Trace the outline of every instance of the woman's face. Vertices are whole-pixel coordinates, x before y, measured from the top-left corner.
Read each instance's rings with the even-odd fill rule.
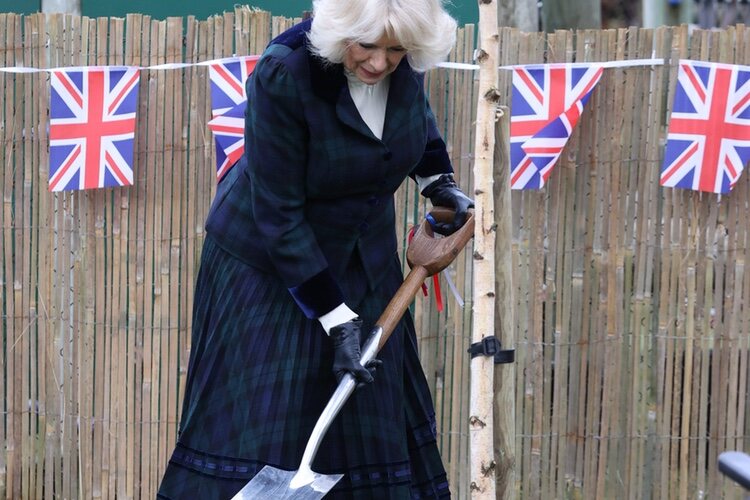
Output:
[[[357,76],[360,81],[367,84],[375,84],[394,71],[406,54],[406,50],[397,40],[385,35],[373,43],[354,43],[347,48],[343,62],[345,68]]]

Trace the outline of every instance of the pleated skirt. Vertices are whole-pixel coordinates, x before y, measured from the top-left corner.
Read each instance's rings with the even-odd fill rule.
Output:
[[[194,301],[192,342],[178,442],[161,483],[157,498],[170,499],[229,499],[266,465],[286,470],[296,470],[313,427],[337,385],[331,370],[333,359],[331,342],[317,321],[306,318],[278,278],[255,269],[222,250],[209,236],[205,241]],[[313,470],[323,474],[345,474],[325,499],[369,499],[450,498],[448,484],[435,439],[435,419],[432,399],[419,361],[413,324],[408,311],[378,356],[383,362],[372,384],[356,391],[330,426],[313,463]],[[397,256],[377,289],[366,294],[358,304],[351,304],[370,330],[403,280]],[[347,279],[357,279],[358,269],[354,265]]]

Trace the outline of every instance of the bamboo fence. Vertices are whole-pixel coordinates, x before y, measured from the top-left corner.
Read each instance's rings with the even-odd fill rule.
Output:
[[[549,35],[500,30],[500,64],[664,58],[667,64],[607,69],[547,186],[540,192],[513,192],[513,252],[496,257],[512,261],[515,308],[515,396],[515,490],[520,498],[741,498],[741,491],[718,473],[716,462],[720,451],[747,448],[750,422],[747,412],[750,335],[750,275],[743,272],[750,249],[750,176],[742,176],[731,194],[721,197],[658,187],[659,170],[676,76],[676,60],[681,57],[750,65],[750,31],[740,25],[720,31],[689,31],[683,28],[559,31]],[[210,118],[208,69],[200,65],[179,69],[142,71],[135,148],[135,183],[133,187],[80,192],[48,193],[48,73],[0,74],[0,181],[3,197],[0,231],[0,373],[0,495],[9,498],[153,498],[175,440],[190,345],[192,290],[204,237],[203,223],[215,189],[215,150],[207,122]],[[270,38],[296,21],[245,8],[200,21],[192,17],[157,20],[136,13],[124,19],[0,14],[0,66],[151,65],[170,62],[192,63],[239,54],[259,54]],[[420,336],[421,357],[436,404],[439,442],[455,498],[468,498],[468,392],[472,254],[469,249],[446,271],[442,282],[445,311],[439,312],[433,295],[416,299],[413,309]],[[432,105],[449,147],[459,183],[470,192],[476,74],[465,70],[437,69],[426,75]],[[403,253],[409,227],[419,221],[426,207],[412,184],[405,184],[397,195],[398,231]],[[474,26],[461,27],[452,61],[470,62],[475,44]],[[500,91],[510,105],[510,73],[500,71]],[[449,290],[451,284],[466,303],[462,308]]]

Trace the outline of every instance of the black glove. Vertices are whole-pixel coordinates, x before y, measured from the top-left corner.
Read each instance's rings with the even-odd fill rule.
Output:
[[[462,192],[458,187],[453,179],[452,174],[444,174],[427,186],[422,192],[423,196],[429,198],[433,206],[439,206],[453,209],[455,212],[454,220],[450,223],[435,222],[432,226],[433,230],[438,233],[444,235],[449,235],[461,228],[466,221],[468,214],[468,209],[474,208],[474,201]]]
[[[356,318],[348,322],[336,326],[330,329],[330,337],[333,343],[334,353],[333,371],[338,384],[347,371],[354,376],[359,388],[374,381],[374,374],[378,367],[382,365],[382,361],[375,359],[370,360],[365,367],[361,365],[360,343],[362,320]]]

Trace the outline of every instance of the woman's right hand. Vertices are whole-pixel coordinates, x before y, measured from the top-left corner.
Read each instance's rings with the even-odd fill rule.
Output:
[[[453,209],[455,213],[454,219],[451,223],[439,222],[432,224],[432,229],[438,233],[447,236],[461,228],[468,218],[468,210],[474,207],[474,200],[470,198],[459,189],[453,178],[452,174],[444,174],[425,188],[422,192],[423,196],[429,198],[433,206],[439,206]]]

